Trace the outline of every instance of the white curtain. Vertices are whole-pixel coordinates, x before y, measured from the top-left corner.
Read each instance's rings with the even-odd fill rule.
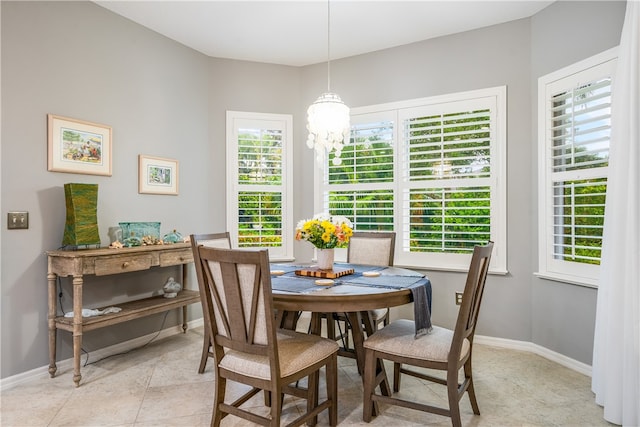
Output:
[[[612,128],[609,167],[610,173],[608,180],[600,277],[598,293],[593,358],[592,389],[595,394],[596,403],[604,407],[604,419],[610,422],[626,426],[640,426],[640,105],[640,1],[628,0],[619,50],[617,69],[613,82],[612,105]]]

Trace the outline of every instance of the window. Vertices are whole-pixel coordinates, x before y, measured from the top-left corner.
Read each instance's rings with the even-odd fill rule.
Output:
[[[506,87],[490,89],[353,109],[351,142],[342,152],[342,165],[334,166],[329,157],[319,180],[319,209],[346,216],[354,222],[355,230],[396,230],[397,239],[395,259],[397,264],[435,269],[466,271],[474,246],[492,240],[496,243],[491,270],[495,272],[506,272],[506,187],[505,183],[506,111]]]
[[[339,215],[343,215],[352,220],[358,231],[390,231],[394,229],[394,134],[393,119],[384,114],[352,117],[351,143],[344,146],[341,157],[343,162],[337,167],[329,161],[323,204],[323,210]]]
[[[611,116],[611,89],[613,72],[615,68],[615,51],[611,50],[540,78],[538,86],[539,120],[539,221],[539,276],[580,284],[596,286],[599,272],[608,170]]]
[[[293,259],[292,197],[291,161],[292,133],[292,115],[247,113],[227,111],[227,224],[234,246],[241,248],[254,247],[268,248],[272,259]]]

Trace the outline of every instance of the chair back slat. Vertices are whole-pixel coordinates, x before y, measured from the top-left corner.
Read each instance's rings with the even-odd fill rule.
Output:
[[[224,317],[228,320],[230,328],[225,336],[233,341],[244,342],[246,345],[252,343],[253,336],[247,336],[253,332],[248,330],[245,306],[244,295],[236,267],[236,264],[230,263],[219,263],[222,281],[218,281],[214,284],[218,286],[221,283],[226,300],[226,305],[224,308]],[[213,267],[214,262],[209,262],[209,266]]]
[[[205,289],[201,291],[201,297],[208,297],[206,304],[206,311],[214,322],[212,322],[215,329],[211,336],[215,336],[218,335],[218,331],[221,331],[221,335],[226,336],[230,329],[228,317],[221,314],[226,312],[226,297],[224,293],[221,293],[219,288],[210,284],[215,283],[212,275],[211,266],[207,265],[206,269],[202,267],[206,279],[205,284]]]
[[[493,242],[489,241],[487,245],[475,247],[467,276],[465,287],[460,308],[457,319],[449,357],[450,363],[457,363],[460,359],[460,353],[462,349],[464,339],[468,339],[472,343],[474,335],[487,276],[488,270],[493,248]]]
[[[350,237],[347,253],[347,262],[357,264],[381,266],[392,266],[394,262],[395,242],[395,232],[369,232],[357,231]]]

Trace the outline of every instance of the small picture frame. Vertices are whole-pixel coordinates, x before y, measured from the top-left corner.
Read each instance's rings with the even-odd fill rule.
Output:
[[[171,159],[155,157],[143,155],[139,155],[139,184],[138,193],[146,194],[178,195],[178,161]]]
[[[49,114],[47,115],[48,129],[48,171],[108,176],[112,176],[112,130],[110,126]]]

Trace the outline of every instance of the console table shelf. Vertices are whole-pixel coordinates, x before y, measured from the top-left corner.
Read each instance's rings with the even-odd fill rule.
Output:
[[[199,292],[191,290],[183,290],[174,298],[166,298],[159,296],[137,300],[115,305],[123,310],[122,311],[98,316],[83,318],[83,331],[89,331],[100,328],[113,325],[146,316],[163,312],[169,310],[183,307],[186,305],[200,302]],[[55,320],[57,329],[73,332],[74,319],[70,317],[57,316]]]
[[[60,250],[47,252],[48,262],[48,303],[49,353],[50,359],[49,370],[50,376],[54,377],[57,370],[56,363],[56,341],[58,329],[73,333],[74,372],[73,380],[77,388],[81,381],[80,362],[83,332],[105,327],[178,308],[182,309],[183,331],[187,330],[187,317],[186,306],[200,302],[199,291],[184,289],[174,298],[166,298],[157,296],[115,304],[122,309],[120,312],[82,318],[82,307],[84,275],[100,276],[147,270],[154,267],[182,266],[182,284],[186,287],[186,264],[193,262],[190,244],[186,243],[115,249],[104,248],[68,251]],[[58,314],[56,284],[58,277],[69,277],[73,277],[73,317],[65,317]]]

